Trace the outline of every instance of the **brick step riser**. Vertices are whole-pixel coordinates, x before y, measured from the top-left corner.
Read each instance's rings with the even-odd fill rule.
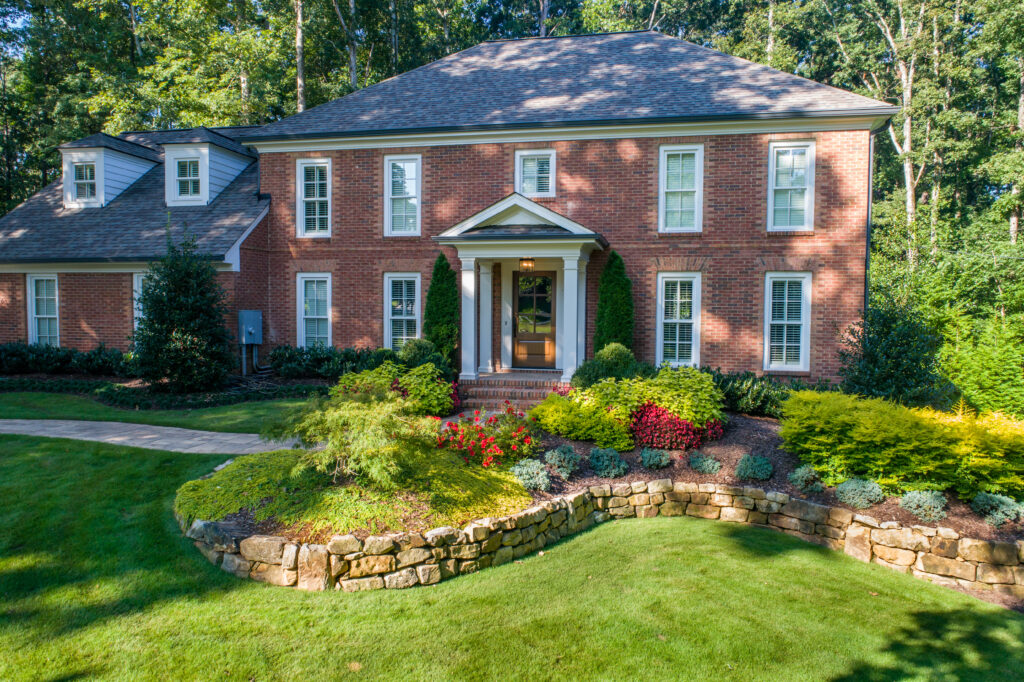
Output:
[[[473,388],[471,389],[463,389],[461,392],[466,395],[474,395],[482,397],[506,397],[510,396],[533,397],[539,397],[543,399],[553,391],[550,389],[521,389],[517,390],[499,389],[489,389]]]

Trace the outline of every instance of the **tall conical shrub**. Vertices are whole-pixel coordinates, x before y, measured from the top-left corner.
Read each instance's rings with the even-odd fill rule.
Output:
[[[456,281],[456,273],[451,267],[444,253],[439,253],[434,265],[429,288],[426,296],[423,323],[424,337],[433,343],[436,349],[454,364],[454,354],[458,344],[459,330],[460,299]]]
[[[633,344],[634,318],[634,308],[632,296],[632,282],[626,274],[624,263],[620,255],[612,250],[599,281],[599,286],[594,339],[594,353],[598,352],[610,343],[619,343],[632,350]]]

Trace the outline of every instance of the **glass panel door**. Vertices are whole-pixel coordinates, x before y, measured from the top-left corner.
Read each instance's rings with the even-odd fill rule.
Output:
[[[514,318],[515,322],[514,337],[514,353],[513,366],[520,367],[553,368],[555,364],[555,296],[554,273],[546,272],[525,273],[516,271],[514,279]]]

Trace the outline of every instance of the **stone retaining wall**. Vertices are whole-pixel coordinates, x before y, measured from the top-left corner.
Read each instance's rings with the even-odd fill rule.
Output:
[[[902,527],[895,522],[879,522],[872,517],[752,487],[661,481],[596,486],[575,494],[543,502],[508,517],[479,519],[460,529],[442,527],[427,531],[375,536],[360,540],[352,535],[336,535],[326,544],[298,544],[281,537],[243,534],[228,524],[196,520],[185,533],[212,563],[239,577],[307,590],[339,589],[350,592],[385,588],[394,589],[433,584],[449,578],[509,562],[594,525],[617,518],[685,515],[772,528],[866,561],[945,585],[998,590],[1024,599],[1024,542],[992,542],[959,537],[951,528]]]

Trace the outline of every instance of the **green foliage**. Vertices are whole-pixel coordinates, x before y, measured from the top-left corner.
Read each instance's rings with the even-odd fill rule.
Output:
[[[790,388],[786,384],[771,376],[758,376],[749,371],[737,373],[725,373],[717,369],[701,368],[711,376],[723,397],[725,410],[751,415],[779,418],[782,414],[782,405],[789,393]]]
[[[415,414],[442,416],[450,415],[453,407],[452,390],[451,384],[442,376],[440,371],[431,362],[413,368],[402,374],[398,379],[398,385],[412,404],[412,409]]]
[[[815,469],[810,465],[805,464],[796,468],[789,474],[788,479],[792,485],[802,492],[810,494],[819,493],[823,491],[824,487]]]
[[[458,290],[455,271],[451,267],[443,251],[437,255],[424,305],[423,318],[423,334],[448,361],[450,365],[455,365],[455,352],[458,346],[460,330],[459,324],[460,316],[460,295]]]
[[[769,458],[764,456],[753,455],[748,453],[743,456],[738,463],[735,470],[735,474],[738,479],[745,480],[767,480],[771,478],[774,470],[773,464]]]
[[[881,488],[876,482],[863,479],[851,478],[839,484],[836,489],[836,496],[841,502],[858,509],[865,509],[883,501],[885,496]]]
[[[598,382],[587,389],[574,391],[570,396],[571,400],[581,405],[605,408],[619,421],[628,422],[632,413],[648,402],[653,403],[698,427],[702,427],[712,420],[722,420],[722,395],[709,375],[690,367],[663,367],[654,377],[618,380],[609,378]]]
[[[957,325],[944,347],[941,355],[943,371],[956,387],[968,404],[981,411],[1003,413],[1019,418],[1024,418],[1024,338],[1014,326],[998,318],[993,318],[974,325]]]
[[[665,468],[671,464],[671,456],[669,452],[665,450],[649,448],[645,448],[641,449],[640,455],[641,465],[645,468],[654,470]]]
[[[616,251],[612,250],[599,280],[597,306],[594,336],[594,348],[597,353],[610,343],[618,343],[628,349],[632,348],[634,327],[634,307],[632,295],[632,283],[626,273],[624,263],[621,257]]]
[[[984,517],[985,521],[991,525],[998,527],[1024,518],[1024,505],[1007,496],[1003,495],[980,492],[973,499],[970,506],[974,512]]]
[[[139,375],[152,385],[159,386],[166,380],[166,387],[175,392],[189,392],[221,387],[226,381],[230,370],[237,363],[231,345],[231,336],[224,323],[227,312],[224,292],[216,280],[216,272],[210,261],[198,254],[194,238],[188,238],[177,246],[168,238],[167,255],[152,264],[146,275],[140,298],[141,307],[145,312],[134,335],[134,347]]]
[[[581,404],[552,392],[541,404],[531,410],[530,415],[543,430],[573,440],[591,441],[602,447],[624,451],[633,450],[634,442],[625,423],[617,419],[607,410],[598,406]]]
[[[1024,495],[1024,424],[997,415],[947,414],[924,408],[908,408],[880,399],[868,399],[836,393],[819,393],[802,391],[793,393],[785,404],[781,432],[785,448],[816,469],[826,484],[833,485],[850,477],[869,478],[891,492],[915,489],[953,490],[963,499],[970,499],[979,491]]]
[[[571,385],[576,389],[587,388],[606,378],[621,379],[640,377],[648,378],[654,376],[657,370],[653,365],[637,361],[631,351],[621,344],[614,342],[608,344],[591,359],[584,362],[576,371],[571,380]]]
[[[308,347],[279,346],[270,351],[268,361],[275,374],[285,379],[302,378],[320,378],[336,382],[340,376],[353,372],[357,372],[378,367],[385,362],[398,362],[398,356],[391,349],[349,348],[342,349],[318,344]]]
[[[590,451],[589,458],[590,465],[597,476],[604,478],[617,478],[624,475],[628,472],[629,468],[628,464],[623,460],[618,451],[612,448],[594,448]]]
[[[543,463],[536,459],[523,459],[511,467],[510,471],[522,485],[526,490],[536,490],[545,492],[550,489],[550,477]]]
[[[938,358],[942,339],[908,307],[880,301],[867,309],[862,320],[847,330],[840,353],[842,385],[845,392],[871,397],[880,397],[913,406],[931,405],[941,407],[949,402],[950,389],[939,374]]]
[[[947,501],[945,496],[942,492],[933,490],[914,490],[906,493],[901,497],[899,502],[900,506],[924,521],[929,522],[934,522],[945,518]]]
[[[130,356],[115,349],[106,348],[103,344],[89,351],[79,351],[74,349],[40,344],[8,343],[0,345],[0,375],[31,373],[60,374],[76,373],[97,376],[107,376],[124,377],[130,376],[132,371]]]
[[[564,444],[554,449],[548,450],[545,454],[544,458],[546,463],[553,469],[558,476],[564,480],[568,480],[574,471],[579,467],[580,457],[575,451],[571,445]]]
[[[700,474],[713,475],[718,473],[722,467],[721,462],[711,455],[705,454],[699,451],[694,451],[689,456],[688,461],[690,468]]]

